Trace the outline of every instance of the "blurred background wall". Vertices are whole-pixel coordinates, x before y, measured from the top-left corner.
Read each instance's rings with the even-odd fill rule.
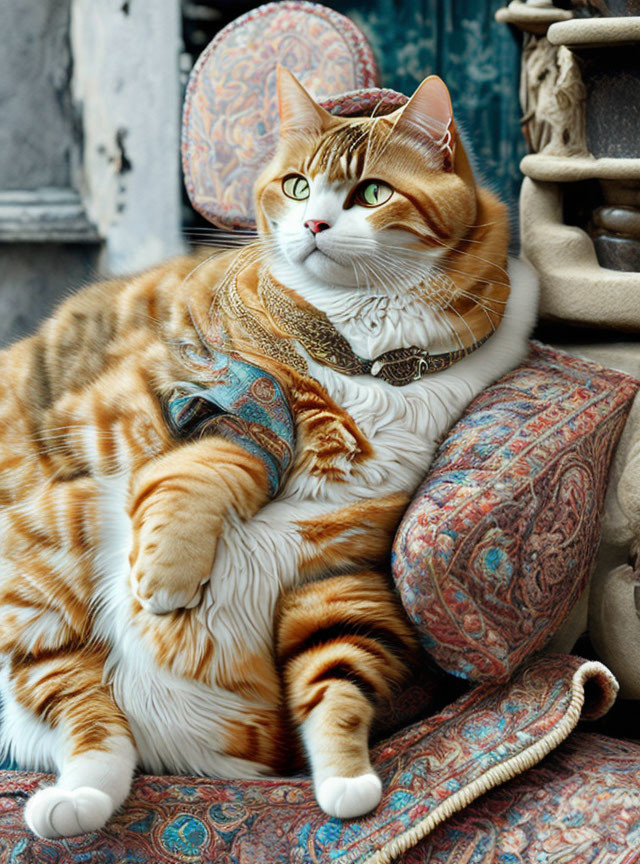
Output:
[[[30,332],[64,294],[99,276],[138,270],[185,248],[184,230],[199,222],[182,189],[179,158],[180,113],[184,84],[198,55],[218,30],[257,3],[223,0],[0,0],[0,345]],[[524,150],[518,119],[519,46],[507,28],[492,19],[502,0],[330,0],[325,4],[350,17],[365,33],[376,55],[384,86],[410,93],[427,74],[439,73],[449,85],[456,115],[470,137],[485,180],[509,202],[515,218],[519,181],[518,162]]]

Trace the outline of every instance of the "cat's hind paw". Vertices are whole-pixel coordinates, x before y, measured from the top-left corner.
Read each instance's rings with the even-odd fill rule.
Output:
[[[343,819],[355,818],[363,815],[374,809],[380,802],[382,795],[382,783],[376,774],[370,772],[354,777],[329,777],[320,784],[317,790],[317,801],[323,811],[329,815]]]
[[[110,796],[101,790],[91,787],[79,787],[72,791],[62,789],[54,786],[38,790],[28,801],[25,810],[25,820],[31,831],[40,837],[50,839],[73,836],[97,830],[103,827],[114,811],[114,805]]]

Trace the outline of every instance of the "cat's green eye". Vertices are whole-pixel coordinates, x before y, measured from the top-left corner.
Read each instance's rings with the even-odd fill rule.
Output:
[[[282,183],[282,189],[287,196],[295,200],[306,200],[309,196],[309,184],[306,178],[301,175],[290,175],[285,177]]]
[[[371,180],[360,184],[356,191],[354,201],[362,206],[373,207],[379,206],[387,202],[393,193],[393,188],[383,181]]]

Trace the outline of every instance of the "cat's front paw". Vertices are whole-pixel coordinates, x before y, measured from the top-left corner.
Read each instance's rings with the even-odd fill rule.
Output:
[[[131,585],[133,593],[144,609],[155,614],[165,614],[178,609],[191,609],[199,604],[204,586],[209,580],[215,555],[215,544],[200,538],[200,543],[185,546],[175,538],[167,537],[164,542],[158,541],[143,545],[132,563],[131,572]]]
[[[382,797],[382,785],[378,776],[373,771],[354,777],[345,777],[335,776],[329,777],[320,783],[316,793],[318,803],[324,812],[331,816],[343,819],[355,818],[364,815],[377,807]]]
[[[134,595],[144,609],[149,612],[160,615],[181,609],[191,609],[198,605],[201,599],[203,587],[199,585],[194,594],[190,589],[179,591],[171,591],[161,587],[150,593],[144,583],[144,578],[140,581],[133,581],[133,571],[132,573],[132,587]]]
[[[25,810],[25,821],[34,834],[42,838],[51,839],[74,836],[97,830],[104,826],[114,811],[113,801],[104,791],[91,787],[80,787],[71,791],[54,786],[38,790],[28,801]]]

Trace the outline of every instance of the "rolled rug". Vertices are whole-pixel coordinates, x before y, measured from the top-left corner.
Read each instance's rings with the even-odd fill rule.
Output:
[[[429,854],[453,840],[446,830],[438,834],[440,846],[428,847],[430,832],[485,793],[533,767],[566,738],[582,716],[595,718],[607,710],[616,696],[616,682],[603,665],[565,655],[544,657],[522,667],[510,683],[478,685],[440,712],[418,722],[372,748],[372,760],[385,786],[382,801],[377,810],[356,821],[328,817],[317,806],[309,778],[276,778],[257,781],[198,778],[138,776],[126,804],[101,831],[59,841],[36,838],[26,827],[22,813],[27,796],[52,779],[48,775],[10,771],[0,772],[0,859],[17,864],[51,861],[64,864],[86,861],[170,864],[179,861],[228,861],[237,864],[305,864],[331,861],[338,864],[388,864],[424,841],[410,862],[431,861]],[[491,830],[491,816],[479,838],[472,825],[463,839],[476,856],[465,860],[486,864],[496,859],[476,857],[487,845],[481,839]],[[554,800],[543,773],[540,780],[529,772],[516,781],[541,800]],[[636,748],[634,775],[640,775],[640,748]],[[501,799],[511,800],[514,794],[509,783]],[[624,801],[618,798],[617,811],[623,815]],[[480,806],[491,811],[491,796]],[[466,815],[462,812],[458,824],[465,825]],[[535,820],[531,805],[526,815]],[[503,819],[499,830],[508,830]]]

